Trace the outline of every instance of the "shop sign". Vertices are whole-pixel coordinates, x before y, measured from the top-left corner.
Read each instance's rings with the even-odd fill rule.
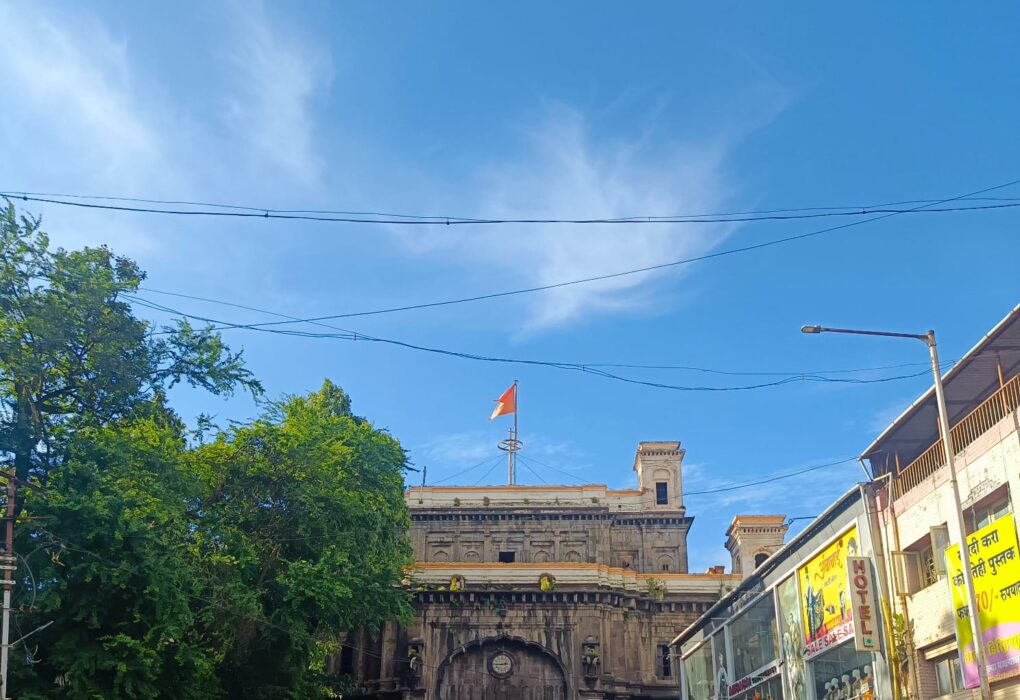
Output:
[[[774,662],[750,675],[739,680],[728,686],[728,692],[731,697],[747,690],[777,675],[779,667],[778,660]]]
[[[854,633],[852,605],[848,592],[847,558],[857,556],[860,552],[857,528],[853,527],[831,543],[799,569],[797,574],[800,582],[801,609],[804,628],[804,657],[809,658],[849,639]]]
[[[978,611],[978,622],[985,648],[985,657],[989,679],[993,680],[1020,674],[1020,556],[1014,519],[1011,512],[971,534],[967,540],[971,571]],[[974,688],[980,685],[970,621],[970,613],[965,590],[959,544],[946,548],[947,571],[952,594],[958,646],[960,650],[964,681],[967,688]]]
[[[847,557],[848,583],[852,605],[852,618],[854,622],[854,637],[856,651],[873,652],[878,649],[878,635],[879,619],[875,594],[875,583],[870,557]]]

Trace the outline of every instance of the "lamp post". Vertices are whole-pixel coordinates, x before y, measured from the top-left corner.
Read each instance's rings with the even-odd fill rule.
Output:
[[[846,329],[830,328],[815,325],[802,326],[802,332],[808,334],[819,334],[825,332],[915,339],[923,342],[928,346],[932,367],[936,399],[945,458],[948,468],[957,520],[957,536],[959,540],[964,581],[967,593],[970,624],[979,674],[979,679],[982,698],[988,699],[991,697],[985,661],[985,651],[979,625],[977,607],[961,500],[954,460],[954,452],[951,442],[950,427],[934,331],[930,330],[925,334],[916,334]]]

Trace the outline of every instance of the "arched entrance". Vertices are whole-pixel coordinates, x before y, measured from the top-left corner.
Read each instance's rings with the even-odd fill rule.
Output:
[[[501,637],[478,641],[457,650],[444,661],[439,670],[435,700],[566,700],[567,686],[561,665],[555,657],[540,645],[509,637]]]

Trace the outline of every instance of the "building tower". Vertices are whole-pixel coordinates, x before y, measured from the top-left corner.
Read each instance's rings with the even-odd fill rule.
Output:
[[[732,558],[732,573],[748,576],[772,554],[783,546],[785,535],[789,527],[785,522],[785,515],[736,515],[726,533],[727,537],[725,545]]]
[[[634,463],[634,470],[637,474],[639,488],[642,492],[642,508],[647,512],[666,512],[683,514],[685,510],[683,503],[681,465],[685,452],[680,446],[680,442],[646,442],[639,443]]]

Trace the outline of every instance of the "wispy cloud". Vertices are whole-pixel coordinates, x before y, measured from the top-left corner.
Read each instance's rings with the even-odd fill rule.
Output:
[[[670,215],[717,211],[738,193],[726,164],[732,142],[722,137],[706,143],[687,143],[663,137],[652,123],[628,137],[614,138],[598,134],[585,114],[560,103],[548,103],[532,128],[524,130],[521,156],[491,165],[484,171],[477,209],[497,218],[614,218],[644,215]],[[407,243],[421,252],[434,248],[451,251],[472,265],[500,269],[502,280],[523,286],[537,286],[645,267],[704,253],[723,241],[732,229],[726,224],[683,226],[675,224],[645,224],[601,226],[537,224],[481,232],[419,232]],[[555,289],[530,297],[526,330],[535,331],[573,322],[592,314],[648,309],[661,298],[646,283],[654,279],[683,274],[682,267]]]
[[[45,13],[38,5],[16,2],[0,4],[0,84],[8,101],[4,120],[11,129],[10,142],[14,142],[14,127],[32,128],[34,144],[53,144],[72,154],[79,168],[89,167],[92,182],[122,178],[117,174],[151,166],[163,156],[160,140],[137,102],[135,84],[124,45],[110,36],[103,25],[88,15],[57,15]],[[68,164],[62,159],[48,165],[59,170]]]
[[[307,184],[317,182],[325,163],[316,147],[316,121],[313,114],[313,100],[317,93],[326,89],[333,75],[328,54],[315,44],[287,31],[284,24],[269,17],[263,2],[236,3],[234,10],[238,31],[228,56],[236,78],[235,88],[230,103],[230,121],[242,136],[250,141],[260,155],[285,171],[294,180]]]
[[[0,160],[1,187],[96,193],[111,192],[126,195],[140,195],[158,181],[165,191],[173,189],[184,179],[179,168],[166,157],[165,124],[173,120],[172,112],[134,71],[125,43],[112,35],[104,24],[92,15],[76,9],[56,10],[40,3],[0,3],[0,93],[5,96],[4,116],[0,123],[0,143],[5,154]],[[86,216],[81,212],[33,206],[29,210],[44,212],[48,230],[58,234],[55,239],[63,245],[110,243],[120,251],[136,255],[157,245],[156,238],[121,218],[107,217],[104,221],[101,240],[85,232]]]

